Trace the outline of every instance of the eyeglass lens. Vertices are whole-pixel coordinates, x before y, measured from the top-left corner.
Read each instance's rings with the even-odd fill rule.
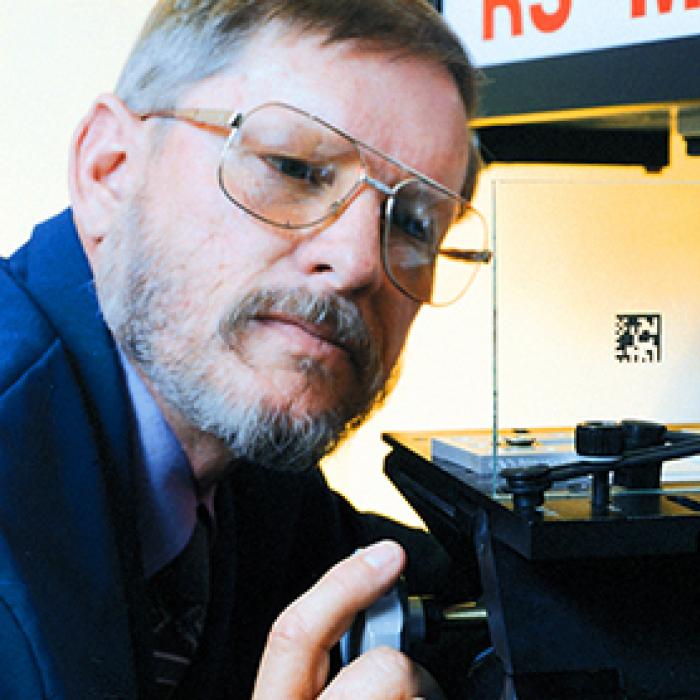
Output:
[[[285,105],[268,103],[248,113],[229,139],[223,153],[219,174],[223,190],[234,203],[257,218],[277,226],[292,229],[308,228],[330,217],[346,203],[363,183],[366,170],[361,151],[353,141],[305,114]],[[385,270],[394,284],[414,299],[437,304],[448,303],[458,297],[468,286],[478,266],[464,264],[455,257],[440,254],[441,250],[481,250],[485,243],[485,229],[479,219],[470,226],[463,223],[452,226],[458,216],[461,202],[428,183],[411,178],[394,187],[394,195],[388,198],[382,235],[382,254]]]
[[[483,250],[486,243],[486,227],[480,216],[470,210],[460,219],[461,202],[430,185],[413,179],[402,182],[396,189],[392,200],[388,202],[388,219],[384,222],[383,241],[385,267],[392,281],[409,296],[437,305],[449,304],[460,297],[472,282],[479,267],[473,264],[465,265],[465,259],[470,252]]]
[[[345,138],[313,121],[304,115],[284,106],[266,105],[249,113],[228,143],[222,162],[222,183],[229,196],[238,204],[260,218],[276,225],[292,228],[304,228],[322,221],[332,213],[334,204],[347,198],[362,176],[364,169],[357,148]]]

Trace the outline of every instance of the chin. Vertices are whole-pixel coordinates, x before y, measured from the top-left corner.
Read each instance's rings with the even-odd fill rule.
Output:
[[[280,414],[285,414],[292,418],[313,418],[319,415],[337,412],[344,402],[343,395],[337,391],[336,386],[314,386],[305,381],[292,383],[282,391],[271,390],[267,392],[263,391],[259,394],[265,407]]]

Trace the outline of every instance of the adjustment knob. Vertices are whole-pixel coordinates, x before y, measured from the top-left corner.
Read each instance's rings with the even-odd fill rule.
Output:
[[[621,455],[625,448],[625,431],[620,423],[609,421],[587,421],[576,426],[575,435],[575,448],[578,455],[596,457]]]
[[[526,467],[503,468],[500,473],[506,482],[504,490],[512,494],[513,498],[513,504],[515,511],[525,514],[529,514],[544,503],[544,495],[551,485],[550,474],[551,470],[547,464],[537,464]]]
[[[622,420],[621,427],[623,432],[625,445],[625,450],[639,449],[654,446],[663,445],[666,436],[667,430],[665,425],[649,421],[635,420]]]

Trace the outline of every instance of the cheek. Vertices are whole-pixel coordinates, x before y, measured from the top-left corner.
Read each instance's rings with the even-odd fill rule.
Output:
[[[153,219],[152,230],[156,239],[151,246],[163,275],[170,277],[180,297],[177,301],[181,309],[194,313],[202,313],[207,309],[220,313],[234,300],[254,288],[263,285],[270,272],[276,270],[289,251],[289,245],[281,238],[270,235],[221,195],[221,202],[217,196],[205,203],[204,197],[173,201],[171,206],[159,208]]]
[[[183,241],[181,253],[183,259],[182,274],[194,295],[204,299],[208,306],[220,312],[234,301],[253,289],[266,286],[266,281],[280,282],[287,248],[274,238],[266,236],[236,213],[227,212],[226,220],[210,218],[189,241]]]

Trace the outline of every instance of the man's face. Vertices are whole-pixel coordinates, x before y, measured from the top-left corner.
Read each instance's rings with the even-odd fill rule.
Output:
[[[382,197],[375,189],[365,188],[338,217],[300,235],[260,222],[231,204],[218,187],[217,169],[223,134],[185,122],[172,122],[159,138],[142,179],[114,229],[106,236],[95,273],[104,315],[117,338],[148,378],[153,389],[194,427],[224,439],[237,454],[296,467],[317,460],[349,422],[368,411],[396,364],[418,305],[393,287],[382,267],[379,242]],[[244,112],[268,101],[286,102],[320,117],[457,191],[462,187],[467,155],[465,116],[459,95],[447,72],[433,63],[362,50],[345,43],[323,47],[317,37],[302,37],[272,25],[258,33],[228,71],[192,87],[177,106],[227,109]],[[377,158],[367,161],[372,175],[393,186],[407,175]],[[141,128],[164,127],[148,119]]]

